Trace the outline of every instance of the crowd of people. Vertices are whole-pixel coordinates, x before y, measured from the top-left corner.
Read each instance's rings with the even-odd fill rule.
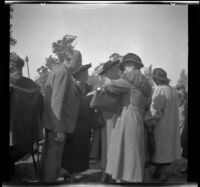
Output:
[[[10,129],[10,168],[11,174],[14,173],[16,162],[31,150],[35,142],[44,140],[40,162],[40,180],[46,182],[55,182],[62,174],[65,180],[71,179],[73,174],[81,172],[88,169],[90,159],[100,157],[101,161],[101,167],[103,172],[101,182],[111,183],[144,182],[144,169],[150,165],[155,166],[155,170],[151,175],[152,179],[158,182],[166,182],[169,178],[166,168],[173,162],[182,157],[187,160],[187,93],[183,85],[177,85],[176,89],[169,85],[170,80],[167,76],[166,71],[161,68],[154,68],[152,76],[153,86],[149,80],[141,71],[144,66],[140,57],[133,53],[127,53],[122,60],[109,61],[105,63],[99,75],[105,78],[105,82],[103,86],[97,90],[92,90],[92,86],[87,84],[88,78],[88,70],[91,66],[91,64],[82,65],[82,56],[80,51],[75,50],[65,53],[64,61],[50,72],[47,79],[44,97],[40,91],[40,87],[32,80],[23,76],[22,71],[24,64],[24,60],[13,52],[10,57],[10,94],[11,106]],[[184,173],[188,168],[183,168]]]

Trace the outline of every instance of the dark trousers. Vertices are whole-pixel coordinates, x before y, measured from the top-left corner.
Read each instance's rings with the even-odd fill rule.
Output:
[[[45,132],[45,142],[43,148],[41,162],[41,180],[45,181],[46,182],[54,182],[56,181],[58,176],[59,176],[60,168],[61,168],[63,152],[65,141],[61,142],[56,142],[54,139],[56,135],[56,134],[54,131],[46,129]]]

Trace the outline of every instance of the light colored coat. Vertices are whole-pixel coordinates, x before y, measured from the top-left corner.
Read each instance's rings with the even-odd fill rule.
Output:
[[[151,86],[146,79],[140,72],[132,71],[122,79],[112,81],[110,85],[106,89],[111,93],[120,94],[121,96],[122,111],[116,116],[116,120],[113,128],[111,134],[108,153],[108,158],[107,162],[106,173],[110,174],[114,180],[118,179],[122,181],[133,182],[142,182],[144,173],[145,153],[144,130],[144,125],[143,121],[145,110],[147,106],[148,102],[148,98],[151,93]]]
[[[70,69],[64,64],[62,64],[53,69],[52,71],[49,75],[46,83],[45,98],[44,105],[43,122],[44,128],[58,132],[72,133],[74,131],[79,109],[80,99],[80,94],[75,83],[75,82],[72,77]]]
[[[107,160],[107,156],[109,143],[111,132],[113,125],[112,120],[114,113],[112,112],[107,111],[103,111],[103,114],[106,124],[105,126],[101,128],[101,166],[105,171]]]
[[[149,112],[146,115],[145,119],[147,123],[147,124],[156,126],[155,127],[154,131],[155,141],[155,153],[151,156],[151,161],[155,163],[169,163],[181,157],[180,133],[179,124],[178,103],[179,101],[177,93],[175,89],[170,86],[166,85],[161,85],[163,86],[157,86],[154,91],[152,98],[152,100]],[[152,123],[151,123],[152,118],[156,122]]]

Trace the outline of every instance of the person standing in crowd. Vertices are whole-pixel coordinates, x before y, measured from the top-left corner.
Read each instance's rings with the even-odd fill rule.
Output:
[[[149,112],[145,115],[145,121],[148,126],[149,130],[154,132],[155,147],[154,152],[151,156],[151,163],[156,166],[155,170],[152,176],[155,179],[160,182],[164,182],[168,180],[168,177],[166,169],[168,165],[170,165],[174,160],[179,159],[181,155],[180,134],[179,126],[178,105],[178,96],[176,90],[169,85],[170,79],[167,78],[167,74],[164,70],[160,68],[153,69],[153,80],[157,86],[155,88],[153,93],[152,98],[151,104]]]
[[[188,159],[187,155],[188,151],[187,153],[188,136],[188,94],[186,91],[185,96],[185,122],[181,136],[181,140],[182,152],[182,158],[186,159],[185,160],[185,166],[184,168],[179,171],[184,173],[187,172],[187,157]]]
[[[106,162],[106,155],[108,147],[108,140],[110,136],[111,130],[111,126],[110,126],[105,127],[104,125],[104,127],[96,129],[93,129],[92,138],[92,143],[90,155],[90,158],[97,160],[99,160],[100,158],[101,163],[101,167],[104,171],[105,170]],[[99,72],[99,74],[105,83],[110,81],[110,77],[113,77],[113,79],[117,79],[115,78],[120,76],[120,71],[118,67],[119,61],[112,61],[110,60],[103,64],[101,69]],[[104,119],[107,120],[106,118],[110,118],[113,114],[113,112],[104,111],[100,111],[103,112]],[[103,178],[102,176],[102,182],[104,179]],[[108,120],[110,121],[112,119]],[[105,176],[105,174],[102,175]]]
[[[149,82],[145,76],[139,70],[144,66],[141,61],[140,57],[132,53],[127,53],[123,58],[121,62],[119,68],[123,71],[120,79],[110,81],[111,84],[105,85],[105,90],[112,94],[119,95],[121,98],[122,107],[121,105],[121,111],[116,114],[111,134],[108,152],[106,171],[112,178],[118,182],[143,182],[144,172],[145,157],[144,128],[143,118],[148,102],[148,98],[151,94],[151,86]]]
[[[184,166],[184,167],[180,169],[180,172],[187,172],[187,96],[186,89],[184,85],[179,83],[179,84],[176,85],[176,88],[178,92],[179,100],[179,121],[180,129],[181,139],[182,155]]]
[[[177,83],[176,88],[178,92],[179,100],[179,121],[180,129],[180,133],[181,135],[185,124],[185,105],[186,99],[185,97],[186,93],[185,89],[186,90],[184,85],[180,84],[178,84]]]
[[[73,133],[75,126],[78,114],[80,100],[79,97],[79,91],[77,87],[76,83],[73,79],[72,74],[77,70],[78,70],[82,63],[82,57],[79,51],[74,50],[70,53],[65,52],[64,62],[59,65],[52,70],[49,75],[46,83],[45,98],[44,102],[43,125],[45,129],[45,141],[43,153],[42,158],[42,164],[43,174],[42,179],[49,182],[56,181],[60,173],[62,161],[63,152],[65,141],[67,134]]]
[[[180,172],[184,172],[188,170],[186,168],[187,164],[187,159],[185,159],[187,150],[187,136],[186,138],[187,131],[187,127],[185,127],[186,123],[186,89],[184,85],[180,83],[179,82],[176,86],[176,89],[178,93],[179,99],[179,108],[178,106],[179,112],[179,119],[180,131],[181,139],[182,155],[183,159],[180,161],[183,161],[184,164],[180,164],[184,166],[182,167],[184,168],[180,169]],[[184,129],[184,134],[183,132]],[[184,146],[184,150],[183,148]]]
[[[91,66],[91,64],[88,64],[81,66],[80,69],[75,72],[74,72],[73,76],[75,80],[82,81],[86,86],[84,90],[81,90],[82,95],[80,95],[81,99],[80,98],[80,103],[79,112],[77,120],[75,129],[72,135],[68,138],[66,140],[64,148],[63,159],[62,164],[62,168],[66,170],[64,175],[65,179],[70,178],[70,176],[73,181],[73,175],[88,169],[89,167],[89,158],[91,131],[90,125],[91,121],[92,112],[89,105],[92,95],[90,96],[86,96],[86,94],[90,91],[91,87],[87,84],[88,76],[88,70]]]
[[[30,78],[24,77],[22,73],[22,69],[24,65],[24,60],[15,53],[11,53],[10,56],[10,160],[9,158],[10,164],[10,171],[13,175],[15,167],[14,163],[19,160],[24,156],[32,151],[35,142],[43,139],[43,128],[41,122],[42,118],[43,106],[43,99],[42,95],[40,91],[40,87],[32,80]]]
[[[107,111],[103,110],[103,116],[105,120],[106,124],[106,125],[101,128],[101,166],[103,170],[103,173],[101,181],[103,182],[107,182],[108,181],[108,177],[105,173],[106,166],[107,160],[107,156],[109,141],[112,128],[112,120],[114,113],[110,111]],[[104,76],[105,80],[105,83],[111,81],[109,80],[114,80],[119,79],[119,70],[118,66],[120,62],[121,61],[118,60],[114,61],[109,61],[104,64],[102,69],[100,73],[99,74],[100,76]]]

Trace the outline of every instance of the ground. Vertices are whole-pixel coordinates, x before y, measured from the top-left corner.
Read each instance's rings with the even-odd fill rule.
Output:
[[[11,182],[28,182],[38,182],[33,165],[32,158],[31,156],[27,156],[21,161],[17,163],[16,164],[16,175],[11,178]],[[76,175],[75,178],[75,182],[86,183],[100,183],[100,181],[102,173],[99,162],[92,162],[91,160],[90,165],[90,169]],[[187,182],[187,174],[185,173],[180,173],[179,171],[183,166],[184,165],[183,160],[180,160],[175,162],[170,166],[169,170],[171,174],[168,182],[173,182],[177,183],[181,182]],[[145,169],[145,173],[144,182],[150,183],[154,183],[153,182],[149,174],[152,171],[153,167],[149,167],[148,169]],[[61,182],[64,179],[60,178]]]

